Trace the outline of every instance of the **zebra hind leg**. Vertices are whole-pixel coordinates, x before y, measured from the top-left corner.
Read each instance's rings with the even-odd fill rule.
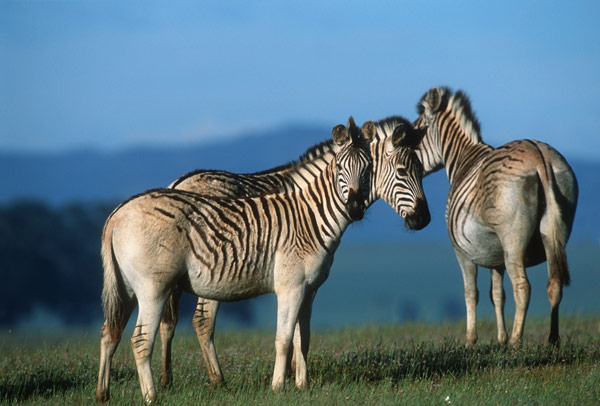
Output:
[[[178,322],[178,308],[181,295],[181,290],[177,290],[168,298],[160,324],[161,352],[161,386],[164,388],[168,386],[172,381],[172,359],[171,355],[172,347],[172,342],[174,335],[175,328]]]
[[[214,330],[220,301],[199,298],[193,318],[193,326],[199,342],[210,382],[214,386],[218,386],[223,384],[224,380],[218,359],[214,344]]]
[[[491,278],[490,293],[490,298],[495,309],[497,325],[497,338],[499,343],[504,345],[508,342],[508,337],[505,326],[504,310],[506,294],[503,285],[503,279],[505,270],[502,267],[497,269],[490,269]]]
[[[124,329],[135,306],[135,299],[130,299],[123,303],[122,311],[119,316],[119,320],[113,323],[114,327],[110,327],[107,321],[103,324],[101,332],[100,353],[100,362],[98,380],[96,392],[96,398],[98,403],[104,403],[108,401],[110,396],[109,390],[110,380],[110,371],[113,356],[119,343]]]
[[[531,287],[524,267],[522,255],[517,257],[512,258],[508,255],[505,255],[505,263],[509,277],[511,280],[515,302],[515,314],[513,328],[509,344],[515,346],[521,343],[524,330],[525,320],[530,298]]]
[[[136,363],[143,400],[148,404],[153,403],[157,400],[157,395],[152,378],[151,367],[151,358],[157,330],[158,330],[164,306],[167,298],[163,298],[152,295],[149,295],[144,298],[139,298],[139,311],[137,320],[131,340],[132,348]]]
[[[477,266],[467,259],[457,253],[457,258],[462,271],[463,276],[465,300],[467,316],[467,321],[466,342],[467,346],[471,346],[475,344],[478,339],[476,323],[476,307],[478,302],[479,294],[477,287]]]

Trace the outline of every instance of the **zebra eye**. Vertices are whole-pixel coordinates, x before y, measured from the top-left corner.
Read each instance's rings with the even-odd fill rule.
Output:
[[[408,172],[403,168],[399,168],[398,167],[397,172],[398,175],[403,177],[408,176]]]

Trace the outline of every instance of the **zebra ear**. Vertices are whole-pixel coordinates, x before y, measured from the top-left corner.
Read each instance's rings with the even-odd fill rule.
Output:
[[[343,145],[348,139],[348,132],[346,128],[343,124],[338,124],[333,128],[332,132],[332,136],[335,144],[339,146]]]
[[[399,123],[395,128],[391,137],[392,146],[396,149],[400,147],[401,146],[405,146],[404,144],[406,140],[406,136],[407,134],[404,123]]]
[[[370,143],[374,138],[376,134],[376,126],[374,122],[372,121],[368,121],[363,124],[362,129],[363,137],[367,143]]]
[[[392,144],[395,149],[402,147],[407,147],[413,149],[417,147],[420,143],[425,135],[426,135],[427,129],[426,127],[421,129],[415,129],[410,126],[407,126],[403,123],[399,123],[394,130],[392,137]]]
[[[440,89],[438,87],[434,87],[427,93],[426,100],[425,100],[431,112],[433,113],[437,112],[441,105],[442,97]]]

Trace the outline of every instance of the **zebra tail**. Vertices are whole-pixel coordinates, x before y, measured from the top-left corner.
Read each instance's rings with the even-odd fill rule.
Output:
[[[562,286],[570,286],[570,274],[565,249],[568,236],[567,226],[563,220],[561,209],[556,198],[556,182],[554,172],[551,163],[544,159],[546,163],[545,169],[538,168],[538,173],[540,177],[546,202],[546,208],[548,219],[548,240],[544,244],[551,244],[549,252],[551,252],[551,258],[547,258],[549,270],[552,274],[549,279],[558,276]]]
[[[112,245],[112,229],[111,216],[107,221],[103,230],[102,245],[101,249],[104,271],[104,281],[102,295],[103,308],[107,326],[111,335],[116,335],[122,328],[124,323],[123,318],[124,308],[121,294],[124,290],[122,278],[117,274],[118,268]]]

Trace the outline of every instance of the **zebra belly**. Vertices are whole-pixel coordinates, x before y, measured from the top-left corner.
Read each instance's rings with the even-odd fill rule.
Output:
[[[484,226],[472,216],[464,223],[460,233],[455,233],[453,240],[454,248],[464,256],[468,258],[476,265],[491,268],[503,266],[504,262],[504,252],[500,241],[496,233]]]
[[[488,268],[504,267],[504,255],[505,251],[497,234],[474,220],[464,228],[464,233],[456,238],[453,242],[456,249],[464,256],[470,259],[474,264]],[[524,267],[530,267],[541,263],[546,260],[545,253],[541,237],[537,230],[532,237],[523,255]]]
[[[272,266],[249,264],[234,270],[227,270],[217,267],[212,270],[202,266],[195,266],[188,268],[187,278],[180,283],[185,291],[209,299],[226,301],[247,299],[267,293],[273,292]]]

